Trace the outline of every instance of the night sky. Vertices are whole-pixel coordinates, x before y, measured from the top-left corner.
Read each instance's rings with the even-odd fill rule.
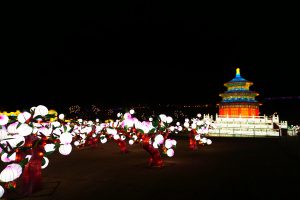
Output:
[[[2,91],[0,95],[2,108],[11,106],[22,107],[40,104],[60,107],[71,104],[116,104],[157,103],[214,103],[220,101],[218,94],[224,91],[223,83],[235,78],[235,67],[240,67],[242,77],[255,83],[251,88],[260,93],[259,100],[269,97],[298,96],[298,75],[295,71],[299,65],[298,55],[299,49],[299,35],[297,31],[295,14],[280,5],[267,6],[249,5],[237,7],[225,4],[218,9],[198,3],[173,2],[169,3],[148,3],[140,1],[130,3],[111,1],[95,5],[46,5],[11,7],[7,9],[8,13],[2,25],[2,40],[1,73]]]

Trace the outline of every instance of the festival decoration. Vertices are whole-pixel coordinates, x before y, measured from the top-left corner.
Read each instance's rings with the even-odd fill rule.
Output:
[[[248,81],[241,77],[239,68],[237,68],[236,71],[236,76],[230,81],[224,84],[228,89],[225,93],[220,94],[220,95],[223,99],[219,104],[219,115],[222,116],[232,117],[236,117],[243,116],[241,117],[258,116],[259,114],[259,107],[260,103],[255,100],[255,97],[259,95],[257,92],[250,91],[249,89],[253,84],[252,82]]]

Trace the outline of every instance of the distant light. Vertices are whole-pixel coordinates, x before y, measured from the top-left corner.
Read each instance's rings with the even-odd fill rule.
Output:
[[[63,120],[65,116],[63,115],[65,114],[59,114],[59,119]]]
[[[129,112],[130,114],[134,114],[135,112],[132,108]]]

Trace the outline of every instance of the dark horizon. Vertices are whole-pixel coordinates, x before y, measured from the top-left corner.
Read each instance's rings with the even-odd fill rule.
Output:
[[[206,6],[196,2],[192,4],[175,1],[171,4],[138,2],[132,3],[104,3],[96,5],[73,5],[67,8],[55,5],[45,5],[38,10],[28,5],[19,9],[15,7],[3,25],[5,37],[3,45],[4,53],[1,60],[2,66],[1,73],[2,87],[0,108],[26,108],[30,106],[42,104],[51,107],[62,108],[68,105],[80,104],[85,105],[97,104],[114,105],[147,104],[195,104],[209,103],[214,104],[221,100],[219,94],[225,91],[224,83],[235,77],[235,68],[240,67],[242,77],[254,83],[251,89],[259,93],[257,100],[262,101],[267,98],[290,96],[299,96],[299,91],[295,88],[299,75],[293,71],[299,63],[294,49],[299,45],[298,33],[294,25],[293,11],[281,16],[273,9],[254,6],[236,8],[224,7],[222,11],[206,9]]]

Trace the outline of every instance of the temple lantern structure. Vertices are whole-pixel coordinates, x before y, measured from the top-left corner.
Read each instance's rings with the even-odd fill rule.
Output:
[[[253,83],[241,77],[239,68],[237,68],[236,71],[236,76],[230,81],[225,83],[224,86],[227,87],[227,91],[219,95],[222,97],[222,101],[219,104],[219,116],[228,117],[244,117],[259,116],[259,107],[261,104],[254,98],[260,95],[256,92],[250,90],[250,86],[254,85],[253,84]]]

